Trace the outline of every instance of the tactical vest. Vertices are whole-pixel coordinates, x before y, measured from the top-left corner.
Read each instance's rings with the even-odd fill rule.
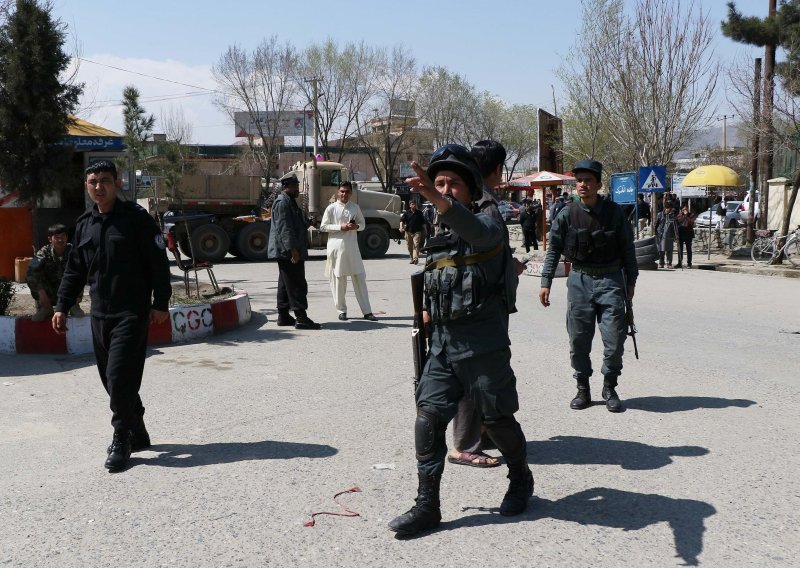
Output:
[[[425,293],[428,299],[428,309],[433,324],[444,323],[466,317],[479,311],[492,294],[502,294],[502,274],[491,283],[483,266],[484,262],[502,253],[505,248],[505,243],[501,241],[492,251],[465,254],[464,246],[465,242],[460,240],[456,234],[450,234],[429,238],[423,250],[427,253],[424,280]]]
[[[576,202],[568,204],[569,228],[566,234],[563,253],[565,258],[571,262],[587,265],[605,265],[610,264],[621,259],[621,251],[619,243],[619,236],[615,230],[608,230],[614,223],[614,207],[603,199],[599,208],[599,212],[587,212]]]

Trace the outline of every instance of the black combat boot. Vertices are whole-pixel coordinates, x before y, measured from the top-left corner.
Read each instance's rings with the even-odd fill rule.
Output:
[[[570,408],[576,410],[581,410],[591,406],[591,399],[589,383],[589,379],[577,379],[577,386],[578,390],[574,399],[570,403]]]
[[[131,437],[130,444],[132,453],[142,451],[151,447],[151,441],[142,418],[140,416],[140,420],[135,428],[131,430]],[[107,447],[107,454],[111,454],[113,445],[113,443]]]
[[[418,473],[419,480],[418,495],[415,500],[416,504],[408,512],[393,519],[388,525],[390,530],[395,532],[400,536],[411,536],[419,532],[437,527],[440,523],[441,517],[439,493],[441,476],[428,476]]]
[[[616,392],[617,381],[617,377],[606,377],[604,380],[604,386],[602,392],[602,397],[606,402],[607,410],[610,412],[617,413],[623,410],[622,404]]]
[[[322,326],[309,318],[304,310],[295,310],[295,317],[296,319],[295,328],[301,330],[319,330]]]
[[[500,507],[500,514],[506,516],[512,516],[520,514],[526,510],[529,498],[533,495],[534,487],[534,480],[527,463],[521,463],[517,464],[509,464],[509,473],[507,477],[510,481],[508,489],[504,497]]]
[[[151,447],[151,441],[147,430],[144,423],[143,418],[140,417],[139,423],[137,425],[131,432],[131,451],[134,452],[142,451]]]
[[[129,430],[121,430],[116,432],[115,430],[110,448],[111,450],[104,464],[105,468],[112,472],[120,471],[127,466],[131,453],[131,434]]]
[[[296,322],[295,318],[290,315],[288,310],[279,309],[278,311],[277,326],[294,326]]]

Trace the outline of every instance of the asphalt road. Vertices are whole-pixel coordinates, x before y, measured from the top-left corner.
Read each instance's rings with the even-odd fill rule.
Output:
[[[443,521],[440,530],[413,540],[396,540],[385,523],[412,506],[416,488],[411,375],[409,274],[418,267],[409,265],[402,246],[393,244],[388,258],[366,261],[370,297],[379,322],[337,321],[319,252],[308,265],[311,317],[325,324],[322,331],[298,331],[274,325],[277,265],[225,262],[214,267],[220,283],[249,291],[254,315],[250,325],[199,343],[151,349],[142,390],[153,449],[136,454],[128,471],[110,475],[102,466],[111,433],[109,406],[91,357],[0,355],[0,565],[5,566],[570,566],[797,566],[800,491],[798,354],[800,350],[800,312],[797,279],[694,270],[643,272],[635,299],[641,359],[635,360],[629,343],[619,390],[628,410],[615,416],[599,404],[580,412],[567,407],[574,393],[565,328],[566,280],[556,280],[548,310],[537,304],[538,278],[523,276],[520,285],[519,312],[511,317],[512,352],[522,406],[517,416],[525,432],[537,491],[526,514],[507,519],[496,512],[507,484],[504,470],[446,466],[442,489]],[[332,496],[355,486],[362,490],[337,499],[360,517],[316,516],[316,527],[303,527],[313,511],[339,511]],[[593,360],[599,369],[601,346],[597,338]],[[601,379],[596,373],[592,393],[599,394]],[[351,294],[351,315],[361,315]]]

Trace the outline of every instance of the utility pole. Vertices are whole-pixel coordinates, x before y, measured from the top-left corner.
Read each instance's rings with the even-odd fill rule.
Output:
[[[317,140],[318,136],[317,127],[317,106],[319,93],[318,88],[319,78],[304,79],[304,81],[312,84],[312,106],[314,114],[313,127],[313,154],[316,159],[318,151],[318,144]]]
[[[767,181],[772,177],[773,161],[773,134],[772,120],[774,97],[774,81],[775,63],[777,46],[774,41],[765,45],[763,108],[760,128],[763,133],[763,138],[760,147],[760,197],[759,226],[762,230],[767,228],[768,218],[769,187]],[[768,0],[768,18],[773,19],[776,15],[776,8],[777,0]]]
[[[731,119],[735,117],[735,115],[723,115],[722,119],[723,123],[722,139],[723,159],[723,165],[727,166],[727,119],[731,117]]]
[[[761,194],[756,193],[758,185],[759,173],[760,126],[761,86],[761,66],[762,62],[761,58],[756,58],[754,69],[753,126],[753,132],[751,146],[751,164],[748,213],[746,234],[747,242],[751,244],[754,240],[754,220],[756,196]]]

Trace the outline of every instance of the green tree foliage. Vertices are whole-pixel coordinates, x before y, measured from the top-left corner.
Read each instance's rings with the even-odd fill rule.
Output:
[[[129,85],[123,89],[123,112],[125,131],[124,141],[128,152],[128,157],[124,159],[117,165],[127,170],[141,169],[145,163],[148,148],[146,142],[152,134],[155,123],[155,118],[152,114],[148,116],[139,101],[140,93],[136,87]]]
[[[0,26],[0,178],[7,189],[20,192],[20,198],[35,205],[49,191],[67,186],[71,182],[69,150],[60,144],[67,133],[70,113],[76,108],[83,85],[63,83],[61,76],[68,66],[70,59],[63,49],[65,38],[65,26],[58,20],[52,19],[52,6],[32,0],[17,0],[14,10]]]
[[[724,35],[737,42],[761,47],[772,45],[784,48],[787,60],[777,63],[775,72],[782,78],[785,87],[795,95],[800,96],[800,0],[788,0],[780,4],[774,17],[761,18],[753,16],[743,16],[738,10],[733,1],[727,3],[728,9],[728,19],[722,23],[721,27]]]

